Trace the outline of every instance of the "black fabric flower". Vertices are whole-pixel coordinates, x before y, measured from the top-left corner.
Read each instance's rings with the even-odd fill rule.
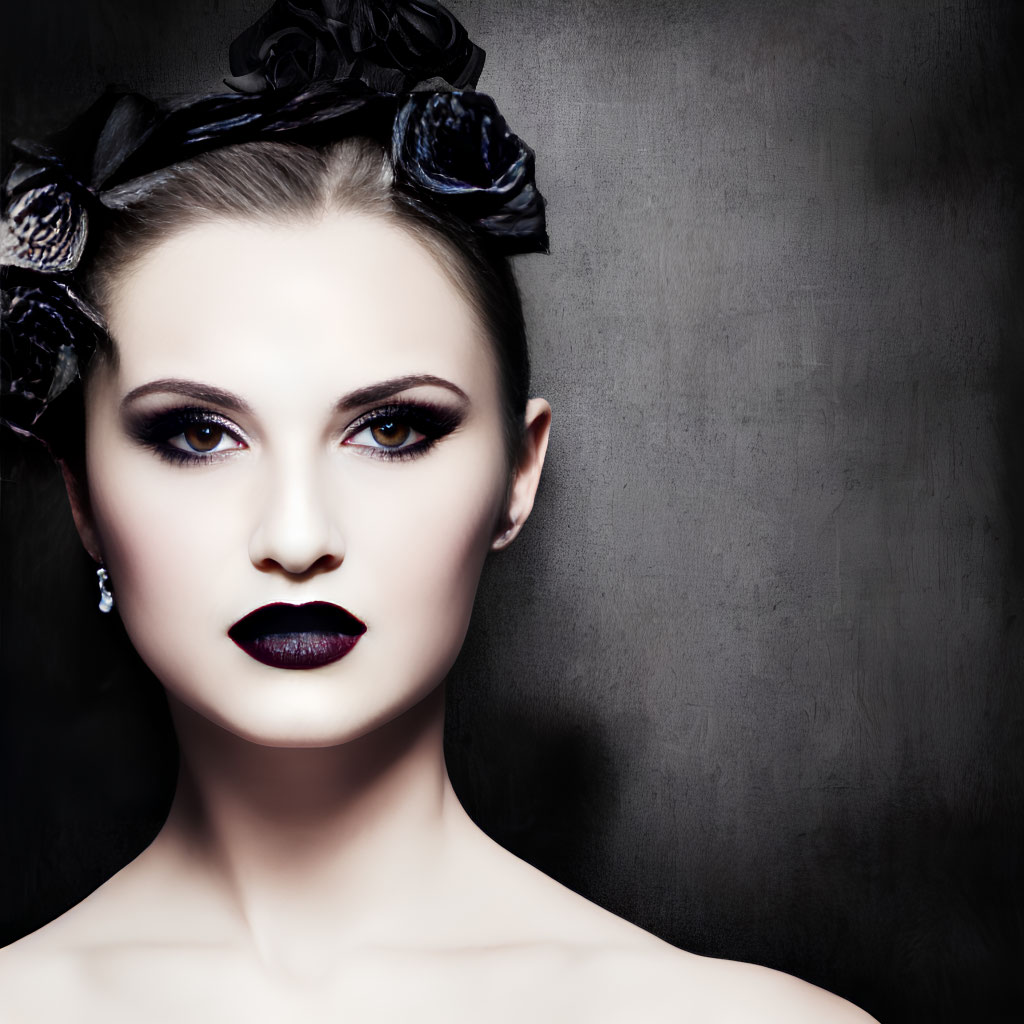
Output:
[[[79,375],[79,368],[87,362],[105,329],[98,316],[64,282],[40,277],[30,283],[17,283],[4,289],[0,317],[0,379],[3,383],[0,399],[0,423],[23,435],[33,436],[33,428],[45,410]]]
[[[444,7],[430,0],[306,0],[277,0],[268,11],[232,43],[229,55],[232,76],[224,80],[229,87],[243,93],[260,93],[269,90],[296,90],[316,81],[356,80],[371,90],[396,93],[411,90],[421,83],[439,76],[455,88],[474,87],[484,65],[485,52],[471,42],[463,26]]]
[[[19,189],[7,206],[0,228],[0,263],[47,273],[58,273],[73,270],[80,261],[87,239],[88,219],[84,204],[74,190],[62,182],[48,181],[36,187]],[[30,165],[21,165],[16,170],[18,180],[39,178],[39,169]]]
[[[491,97],[475,92],[446,93],[416,93],[406,99],[395,120],[392,142],[392,160],[397,172],[431,202],[439,202],[492,237],[494,245],[507,254],[548,250],[543,200],[534,182],[534,152],[520,139],[511,133]]]

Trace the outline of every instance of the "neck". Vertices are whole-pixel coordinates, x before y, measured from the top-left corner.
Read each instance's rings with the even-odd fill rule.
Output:
[[[192,876],[199,865],[234,918],[248,931],[264,959],[310,963],[342,945],[410,932],[410,915],[431,913],[425,904],[445,867],[444,846],[450,834],[469,823],[450,786],[443,758],[443,688],[439,687],[415,707],[368,735],[340,746],[306,749],[264,747],[241,739],[171,699],[182,759],[179,784],[167,823],[154,848],[186,861]],[[396,934],[397,914],[404,919]]]

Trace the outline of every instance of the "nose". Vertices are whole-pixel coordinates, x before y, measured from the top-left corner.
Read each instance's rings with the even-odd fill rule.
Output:
[[[292,576],[303,576],[336,568],[343,562],[344,554],[342,539],[324,476],[313,465],[303,464],[298,458],[284,461],[265,481],[266,488],[250,539],[249,554],[252,564],[262,571],[282,571]]]

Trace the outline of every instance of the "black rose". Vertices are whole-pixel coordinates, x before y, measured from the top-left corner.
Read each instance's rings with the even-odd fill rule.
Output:
[[[79,375],[79,367],[87,361],[103,332],[101,320],[65,283],[43,279],[38,283],[13,285],[4,289],[2,304],[2,344],[0,348],[0,379],[3,383],[0,411],[2,422],[20,434],[33,436],[32,428],[46,409]]]
[[[59,273],[73,270],[78,264],[85,247],[88,224],[86,209],[75,189],[64,182],[49,180],[30,188],[24,185],[48,176],[48,168],[23,163],[15,167],[6,186],[12,192],[5,208],[0,228],[0,265],[30,269],[45,273]]]
[[[300,89],[315,81],[356,80],[373,91],[406,92],[422,82],[438,77],[459,88],[475,85],[484,64],[484,52],[470,41],[464,28],[445,8],[431,0],[325,0],[303,3],[292,0],[277,0],[269,10],[231,44],[229,59],[232,75],[224,81],[237,92],[254,93],[280,89]]]
[[[534,153],[523,141],[511,133],[491,98],[477,92],[418,93],[409,97],[396,116],[392,145],[392,161],[400,175],[428,198],[443,200],[445,206],[492,237],[495,244],[507,253],[547,251],[548,240],[545,228],[544,203],[534,181]]]
[[[299,89],[313,81],[345,76],[332,41],[314,28],[292,23],[277,25],[280,20],[278,9],[282,4],[276,4],[268,14],[234,41],[230,50],[230,65],[234,76],[224,79],[229,86],[239,92],[257,93],[267,90]]]

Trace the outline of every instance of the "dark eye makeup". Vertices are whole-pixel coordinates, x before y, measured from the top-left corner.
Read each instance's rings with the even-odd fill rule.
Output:
[[[169,462],[181,464],[194,464],[209,461],[247,447],[238,428],[227,418],[209,409],[198,407],[174,407],[131,417],[128,422],[129,433],[139,443]]]
[[[137,443],[154,451],[160,458],[175,464],[208,464],[248,447],[243,434],[231,420],[208,408],[181,406],[131,416],[127,423],[128,432]],[[463,412],[439,404],[419,400],[394,403],[366,412],[345,429],[341,444],[359,450],[360,454],[391,461],[415,458],[429,450],[438,440],[457,429],[463,418]]]
[[[445,406],[423,401],[406,401],[377,408],[363,415],[347,428],[342,443],[348,446],[361,448],[366,455],[390,460],[415,458],[430,449],[438,440],[454,431],[461,423],[463,416],[461,412]]]

